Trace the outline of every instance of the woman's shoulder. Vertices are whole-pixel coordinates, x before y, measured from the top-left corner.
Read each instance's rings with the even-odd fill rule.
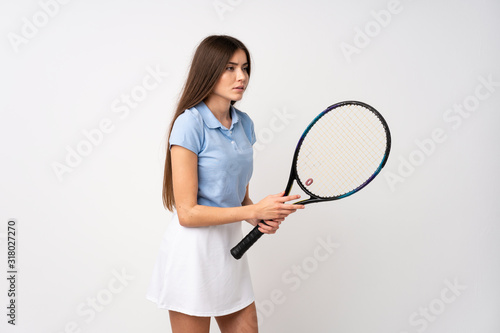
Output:
[[[194,108],[187,109],[176,118],[169,139],[170,145],[179,145],[192,151],[197,154],[203,149],[204,143],[204,136],[203,121],[198,111]]]
[[[177,117],[174,123],[174,127],[193,128],[203,127],[203,121],[202,117],[199,112],[195,107],[194,107],[187,109]]]
[[[253,125],[253,122],[249,115],[247,113],[240,110],[233,106],[234,109],[239,118],[243,124],[246,124]]]
[[[182,113],[179,115],[177,119],[181,118],[184,120],[182,121],[196,122],[200,122],[203,120],[201,115],[199,111],[195,108],[197,107],[192,107],[188,109],[187,109]]]

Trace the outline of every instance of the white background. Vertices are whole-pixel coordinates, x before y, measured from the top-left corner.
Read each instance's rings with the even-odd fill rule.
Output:
[[[168,314],[144,298],[162,235],[172,215],[161,204],[165,133],[196,45],[208,34],[230,34],[245,42],[252,55],[252,78],[244,99],[237,105],[254,119],[258,140],[250,194],[255,201],[284,189],[294,148],[303,130],[316,114],[335,102],[354,99],[373,105],[386,117],[392,132],[393,147],[387,167],[365,190],[338,202],[313,205],[290,217],[275,236],[266,236],[248,253],[258,308],[261,332],[411,332],[497,333],[500,329],[500,292],[499,167],[500,83],[499,2],[494,0],[458,1],[401,0],[397,5],[389,1],[287,1],[241,0],[153,1],[71,1],[66,4],[46,1],[2,1],[0,5],[0,89],[0,149],[1,159],[0,190],[1,332],[170,332]],[[18,283],[16,327],[7,324],[6,233],[8,218],[18,219]],[[138,90],[150,69],[168,73],[129,113],[112,112],[122,96]],[[66,165],[67,153],[87,141],[87,155],[58,178],[53,165]],[[83,132],[94,130],[106,118],[111,129],[90,146]],[[331,253],[319,249],[320,240],[337,244]],[[470,106],[463,117],[449,110],[466,103]],[[428,143],[436,130],[442,142]],[[480,78],[495,82],[487,90]],[[348,43],[357,53],[342,52]]]

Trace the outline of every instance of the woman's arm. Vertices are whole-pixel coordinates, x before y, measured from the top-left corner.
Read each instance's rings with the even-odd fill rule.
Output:
[[[294,195],[283,197],[283,193],[268,196],[256,204],[253,204],[248,196],[248,190],[244,200],[245,205],[240,207],[223,208],[206,206],[197,204],[198,181],[197,168],[198,163],[196,154],[189,150],[181,146],[173,145],[171,149],[173,188],[176,206],[180,224],[187,227],[195,227],[215,225],[230,223],[245,220],[252,220],[263,219],[267,220],[282,219],[299,209],[305,208],[303,205],[297,205],[285,204],[285,202],[299,198],[299,195]]]
[[[250,199],[249,194],[249,185],[247,185],[246,190],[245,196],[243,201],[242,202],[242,206],[244,206],[253,205],[253,201]],[[256,218],[252,219],[246,219],[247,222],[254,226],[256,226],[260,220]]]

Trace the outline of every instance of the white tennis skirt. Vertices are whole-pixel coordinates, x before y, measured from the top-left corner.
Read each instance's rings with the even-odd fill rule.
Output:
[[[239,260],[234,259],[230,253],[230,249],[242,239],[241,222],[205,227],[196,227],[190,228],[181,226],[175,212],[172,220],[163,236],[158,257],[153,272],[146,298],[156,303],[159,308],[172,310],[194,316],[220,316],[229,314],[242,309],[251,304],[255,300],[246,256]]]

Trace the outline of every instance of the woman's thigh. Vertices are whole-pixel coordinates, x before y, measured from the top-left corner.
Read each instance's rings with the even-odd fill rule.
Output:
[[[170,310],[169,313],[170,321],[173,333],[208,333],[210,328],[210,317],[200,317],[187,315],[182,313]]]
[[[225,316],[215,317],[215,318],[222,333],[258,333],[258,323],[256,309],[254,302],[245,308],[239,311]]]

